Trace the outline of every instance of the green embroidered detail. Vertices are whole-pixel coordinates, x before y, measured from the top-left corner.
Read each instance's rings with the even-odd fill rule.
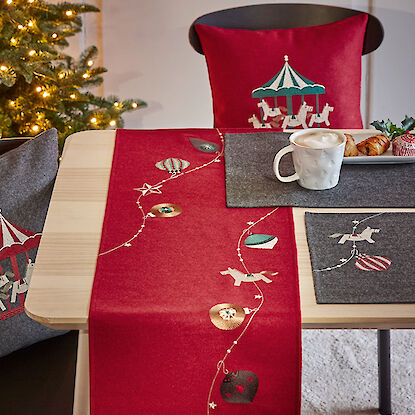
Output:
[[[174,209],[170,207],[163,207],[158,210],[162,213],[170,213],[174,211]]]

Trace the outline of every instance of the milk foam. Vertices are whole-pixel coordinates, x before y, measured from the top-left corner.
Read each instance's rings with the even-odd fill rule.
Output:
[[[343,141],[340,136],[333,132],[326,132],[317,131],[305,133],[294,139],[295,143],[301,146],[309,147],[310,148],[321,149],[333,147],[340,145]]]

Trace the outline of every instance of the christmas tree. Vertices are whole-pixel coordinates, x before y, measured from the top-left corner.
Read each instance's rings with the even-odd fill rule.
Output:
[[[53,127],[58,130],[61,148],[66,137],[70,134],[83,130],[122,127],[123,123],[121,115],[125,112],[135,110],[146,105],[143,101],[136,99],[120,100],[113,96],[104,99],[86,90],[90,87],[100,85],[103,80],[102,75],[107,69],[93,65],[98,49],[92,46],[85,50],[78,61],[61,51],[69,44],[67,38],[81,31],[82,21],[80,14],[90,12],[99,12],[99,8],[83,3],[70,3],[50,4],[43,0],[0,0],[0,128],[2,137],[31,136]]]

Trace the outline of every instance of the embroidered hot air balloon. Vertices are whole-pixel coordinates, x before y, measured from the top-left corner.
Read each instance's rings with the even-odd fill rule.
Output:
[[[356,268],[365,271],[384,271],[388,269],[392,262],[390,259],[382,256],[364,255],[359,255],[355,263]]]
[[[159,169],[168,171],[171,174],[181,173],[181,171],[188,167],[191,164],[187,161],[182,159],[176,158],[168,158],[166,159],[158,162],[154,165]]]

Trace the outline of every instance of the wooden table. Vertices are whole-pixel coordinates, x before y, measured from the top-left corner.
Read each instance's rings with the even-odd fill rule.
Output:
[[[78,329],[85,333],[88,328],[88,312],[91,292],[100,241],[115,139],[115,130],[107,131],[88,131],[74,134],[67,139],[34,269],[29,292],[26,301],[26,313],[35,320],[53,329]],[[315,298],[310,260],[305,231],[304,212],[369,212],[384,211],[415,212],[415,208],[405,209],[351,209],[314,209],[294,208],[295,233],[297,242],[302,320],[302,328],[370,328],[379,329],[402,328],[415,328],[415,304],[354,304],[318,305]],[[87,344],[85,337],[81,337],[80,349],[85,354]],[[79,409],[78,415],[85,413]]]

